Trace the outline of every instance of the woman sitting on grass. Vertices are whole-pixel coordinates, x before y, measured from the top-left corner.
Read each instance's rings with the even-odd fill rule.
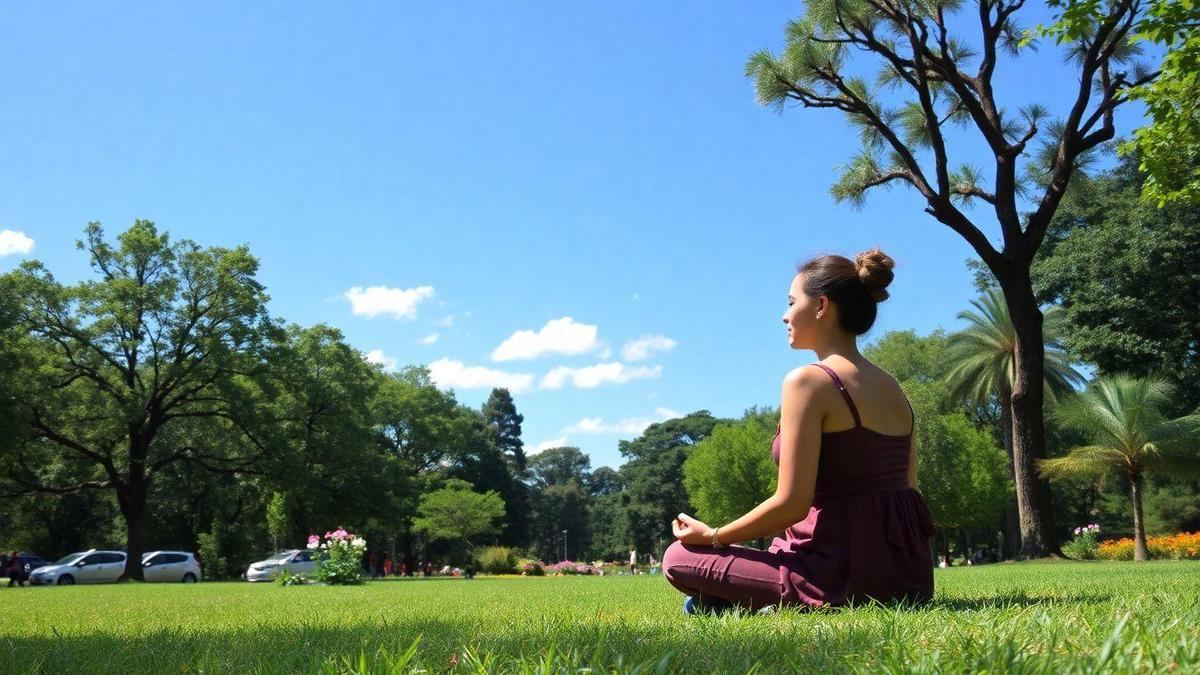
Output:
[[[820,362],[791,370],[783,380],[780,424],[771,450],[779,471],[776,493],[734,522],[715,528],[682,513],[671,523],[676,541],[664,553],[663,569],[668,582],[687,595],[683,611],[718,610],[735,604],[752,609],[776,605],[820,606],[839,605],[863,599],[925,601],[933,595],[932,519],[916,487],[916,455],[912,409],[896,380],[859,354],[856,338],[870,330],[892,277],[893,260],[876,248],[859,254],[855,263],[842,256],[820,256],[801,266],[791,285],[784,319],[792,348],[815,350]],[[766,551],[731,544],[762,538],[783,531]]]

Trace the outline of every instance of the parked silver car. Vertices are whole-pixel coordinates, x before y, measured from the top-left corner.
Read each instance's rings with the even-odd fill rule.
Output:
[[[279,552],[264,560],[250,564],[245,574],[246,581],[271,581],[280,571],[285,569],[292,574],[301,574],[311,578],[315,572],[318,563],[313,552],[309,550],[292,549]]]
[[[40,567],[31,572],[29,580],[33,585],[69,585],[79,583],[109,583],[118,581],[125,571],[126,553],[119,551],[92,550],[69,554],[52,564]]]
[[[143,554],[142,561],[144,579],[148,582],[175,582],[192,583],[200,581],[202,577],[201,567],[194,554],[180,551],[154,551]]]

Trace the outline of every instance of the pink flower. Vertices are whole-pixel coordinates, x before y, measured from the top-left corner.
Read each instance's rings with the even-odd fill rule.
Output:
[[[319,544],[320,538],[316,535],[310,535],[308,538],[307,543],[311,545],[315,544]]]

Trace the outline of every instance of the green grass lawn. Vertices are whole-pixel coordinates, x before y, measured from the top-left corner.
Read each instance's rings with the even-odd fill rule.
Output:
[[[1056,563],[1052,562],[938,570],[936,600],[918,609],[875,606],[815,612],[784,611],[773,615],[682,616],[680,595],[659,576],[400,580],[369,583],[359,587],[282,587],[236,583],[96,586],[0,589],[0,672],[407,672],[412,669],[465,672],[572,672],[589,667],[597,671],[738,672],[817,671],[928,672],[1200,672],[1200,562],[1106,563]]]

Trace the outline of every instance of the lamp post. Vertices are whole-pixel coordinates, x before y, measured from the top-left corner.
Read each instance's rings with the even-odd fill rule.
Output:
[[[564,538],[563,541],[563,561],[568,560],[568,529],[563,529],[562,533]]]

